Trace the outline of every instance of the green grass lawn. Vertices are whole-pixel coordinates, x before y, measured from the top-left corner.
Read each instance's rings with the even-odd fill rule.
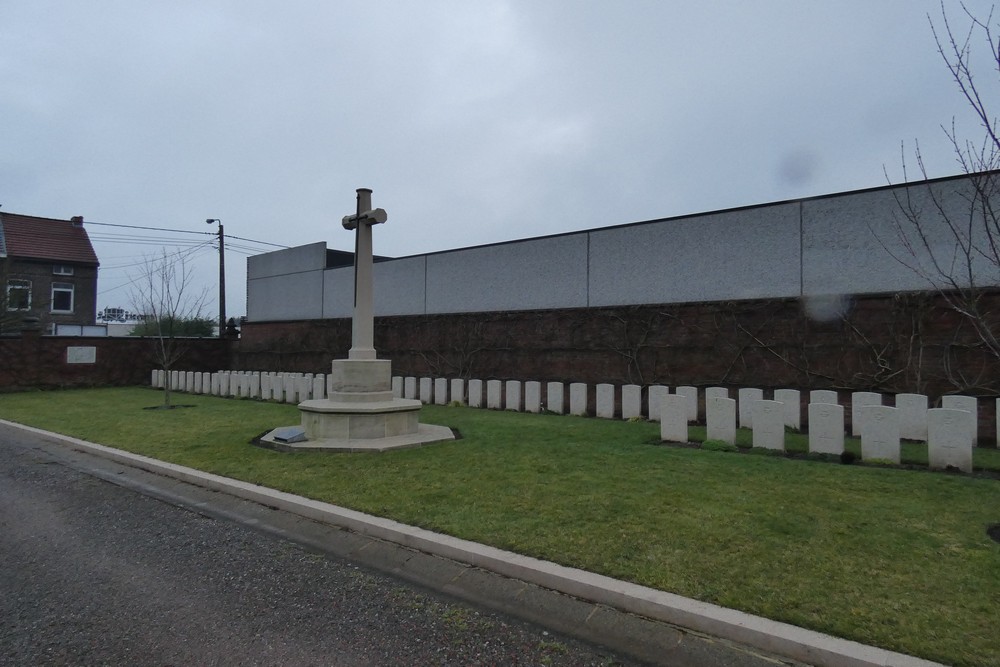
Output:
[[[298,423],[295,406],[177,394],[175,402],[197,406],[169,411],[142,409],[159,403],[159,393],[146,389],[105,389],[0,395],[0,417],[310,497],[411,524],[894,650],[958,665],[1000,665],[1000,545],[986,537],[987,526],[1000,522],[1000,479],[792,459],[657,445],[659,424],[426,406],[421,421],[459,428],[463,440],[381,454],[280,453],[250,446],[247,441],[271,427]],[[1000,469],[998,451],[976,451],[976,466]],[[922,445],[907,445],[903,459],[920,462]],[[789,435],[789,449],[804,449],[803,436]]]

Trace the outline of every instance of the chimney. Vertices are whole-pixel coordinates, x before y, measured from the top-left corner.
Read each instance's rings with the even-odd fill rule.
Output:
[[[71,222],[74,227],[82,227],[84,220],[83,216],[75,216],[71,218]]]

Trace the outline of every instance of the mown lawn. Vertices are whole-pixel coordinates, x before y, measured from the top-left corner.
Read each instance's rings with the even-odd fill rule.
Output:
[[[248,445],[251,438],[272,427],[299,422],[295,406],[177,394],[176,402],[196,406],[168,411],[142,409],[159,403],[157,391],[135,388],[0,394],[0,417],[212,472],[280,489],[472,540],[948,664],[1000,666],[1000,545],[987,538],[986,527],[1000,521],[1000,481],[994,478],[811,461],[658,445],[658,424],[427,406],[421,420],[460,429],[463,440],[382,454],[279,453]],[[991,468],[998,463],[996,451],[977,452],[977,466]],[[921,446],[910,444],[903,457],[919,461]],[[800,436],[790,436],[790,449],[800,448]]]

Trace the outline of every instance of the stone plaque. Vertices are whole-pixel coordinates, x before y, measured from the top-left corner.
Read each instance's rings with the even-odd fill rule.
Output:
[[[96,347],[90,346],[71,346],[67,348],[67,364],[92,364],[96,363]]]

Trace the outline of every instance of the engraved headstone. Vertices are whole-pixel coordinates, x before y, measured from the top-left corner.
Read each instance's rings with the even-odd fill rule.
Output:
[[[823,403],[810,403],[808,407],[809,433],[809,451],[813,453],[840,455],[844,450],[844,407],[840,405]]]
[[[720,441],[730,444],[735,444],[736,426],[736,400],[715,395],[706,399],[706,439]]]
[[[926,395],[918,394],[904,394],[896,394],[896,401],[895,406],[899,411],[900,438],[909,440],[926,441],[927,435],[927,420],[928,400]]]
[[[663,398],[660,416],[660,427],[661,441],[687,443],[689,438],[688,431],[688,409],[687,398],[682,395],[668,395]]]
[[[512,411],[521,411],[522,387],[521,382],[516,380],[508,380],[505,384],[505,409]]]
[[[499,380],[488,380],[486,384],[487,390],[487,408],[497,410],[502,409],[502,382]]]
[[[687,418],[689,422],[697,422],[699,415],[698,392],[697,387],[691,386],[678,386],[676,389],[676,395],[683,396],[687,402]]]
[[[898,408],[886,406],[867,406],[862,409],[862,430],[861,435],[863,460],[878,459],[885,460],[895,463],[900,463],[900,412]]]
[[[479,379],[470,379],[468,385],[468,403],[469,407],[477,408],[481,408],[483,404],[483,381]]]
[[[525,412],[534,413],[541,413],[541,383],[537,381],[526,381],[524,385],[524,408]]]
[[[641,386],[633,384],[629,384],[622,387],[622,419],[628,419],[641,417],[642,413],[642,390]]]
[[[662,405],[663,397],[669,394],[669,387],[661,385],[651,385],[648,389],[648,417],[650,421],[660,421],[660,412]]]
[[[783,417],[785,425],[795,430],[801,430],[801,396],[799,390],[789,389],[777,389],[774,393],[774,400],[783,403]]]
[[[578,416],[586,416],[588,407],[588,391],[586,383],[570,383],[570,414]]]
[[[460,378],[450,380],[450,398],[451,402],[466,403],[465,396],[465,385],[464,380]]]
[[[809,403],[835,404],[839,404],[838,392],[830,390],[812,390],[809,394]]]
[[[975,447],[978,443],[978,402],[976,398],[971,396],[955,395],[947,395],[942,397],[942,408],[966,411],[969,415],[967,422],[969,433],[970,443]]]
[[[546,409],[557,414],[565,414],[565,390],[563,382],[548,382],[546,386]]]
[[[753,405],[758,401],[763,400],[763,390],[754,388],[740,388],[738,391],[738,411],[739,427],[744,428],[753,428]]]
[[[604,383],[596,385],[596,417],[609,419],[614,418],[615,409],[615,390],[614,385]]]
[[[445,378],[435,378],[433,390],[434,400],[435,404],[440,405],[446,405],[448,402],[448,380]]]
[[[852,435],[856,437],[861,435],[861,425],[863,413],[863,408],[867,406],[878,406],[882,405],[882,395],[874,392],[853,392],[851,396],[851,405]]]
[[[968,429],[969,413],[965,410],[938,408],[928,410],[928,459],[930,468],[945,469],[951,467],[970,473],[973,471],[973,452]]]
[[[780,450],[784,450],[784,433],[783,404],[772,400],[758,400],[753,402],[752,410],[752,437],[753,447]]]

